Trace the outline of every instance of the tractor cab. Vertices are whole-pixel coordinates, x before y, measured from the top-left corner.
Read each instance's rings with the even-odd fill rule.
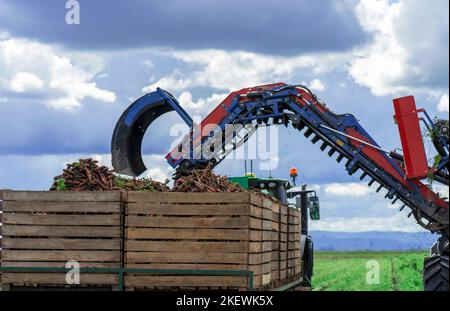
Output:
[[[275,198],[283,204],[288,205],[288,200],[287,191],[292,188],[291,184],[288,180],[284,179],[276,179],[271,177],[267,178],[257,178],[255,174],[251,173],[246,173],[245,176],[237,177],[230,177],[227,179],[231,182],[239,184],[242,188],[247,189],[254,190],[258,190],[267,195],[271,196]]]

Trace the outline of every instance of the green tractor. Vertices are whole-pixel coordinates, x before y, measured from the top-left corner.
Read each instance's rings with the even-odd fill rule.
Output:
[[[306,183],[299,188],[295,187],[295,179],[297,176],[297,170],[293,168],[290,175],[292,176],[294,187],[289,180],[283,179],[277,179],[272,177],[266,178],[258,178],[254,173],[246,173],[245,176],[235,177],[228,177],[229,181],[239,184],[243,188],[251,190],[258,190],[277,199],[281,203],[297,209],[301,211],[301,256],[303,263],[303,286],[310,287],[313,273],[313,242],[311,237],[308,233],[308,217],[312,220],[320,220],[320,206],[319,199],[315,190],[308,190]]]

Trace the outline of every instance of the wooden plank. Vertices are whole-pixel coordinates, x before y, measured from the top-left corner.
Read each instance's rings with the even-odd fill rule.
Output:
[[[296,259],[288,259],[287,262],[287,267],[290,268],[291,268],[295,267],[296,263]]]
[[[299,248],[298,250],[292,251],[288,251],[288,259],[294,259],[302,257],[301,256],[301,252]]]
[[[271,246],[273,251],[279,251],[280,245],[279,241],[277,239],[276,241],[272,241]]]
[[[10,213],[4,213],[3,222],[5,224],[18,224],[23,225],[27,224],[34,225],[45,225],[84,226],[114,226],[112,225],[120,226],[120,215],[116,214],[117,215],[50,215],[36,214]]]
[[[66,285],[66,273],[2,273],[2,283],[13,284],[57,284]],[[80,285],[107,284],[118,284],[118,278],[117,274],[86,274],[80,274]]]
[[[248,261],[249,265],[253,265],[266,263],[270,263],[271,259],[271,252],[266,252],[264,253],[254,254],[252,253],[248,255]]]
[[[259,242],[257,241],[262,241],[262,231],[256,230],[250,230],[249,235],[249,237],[250,241],[254,241]]]
[[[263,209],[262,212],[262,217],[263,219],[271,221],[272,219],[272,211],[270,210]]]
[[[252,253],[259,253],[264,252],[271,251],[271,245],[266,243],[258,242],[249,242],[249,248],[250,246],[249,252]]]
[[[3,236],[21,236],[28,237],[32,236],[51,237],[120,237],[120,226],[110,227],[86,226],[26,226],[10,225],[6,224],[2,226]]]
[[[247,253],[206,253],[196,252],[192,253],[184,252],[127,252],[126,257],[127,263],[131,263],[142,262],[148,263],[152,262],[159,263],[167,262],[176,263],[193,263],[191,262],[200,263],[218,263],[222,264],[226,263],[241,264],[245,264],[247,261]]]
[[[251,230],[250,230],[250,240],[253,241],[272,241],[272,232],[270,231]]]
[[[120,251],[79,251],[57,250],[52,251],[32,250],[2,250],[2,260],[9,261],[66,261],[73,260],[90,262],[88,261],[105,262],[111,262],[120,260]]]
[[[247,277],[243,276],[161,276],[139,275],[129,275],[125,276],[125,286],[155,286],[168,287],[191,286],[201,286],[238,287],[247,286]]]
[[[263,219],[263,209],[261,207],[250,205],[249,211],[251,216],[256,218]]]
[[[121,192],[117,191],[103,191],[105,192],[97,191],[88,192],[86,191],[17,191],[5,191],[3,198],[6,201],[44,201],[48,202],[52,201],[61,202],[65,202],[69,201],[76,202],[97,202],[101,201],[106,202],[121,202]]]
[[[263,202],[269,199],[260,194],[251,192],[250,194],[249,201],[252,204],[256,206],[263,207]]]
[[[260,230],[262,229],[262,225],[263,221],[262,219],[254,218],[255,217],[251,217],[249,218],[250,222],[250,228],[252,229],[256,229]]]
[[[265,241],[272,241],[272,232],[270,231],[262,231],[262,240]]]
[[[126,218],[126,226],[129,227],[163,228],[206,228],[220,229],[237,228],[235,229],[244,228],[248,228],[249,224],[249,220],[248,217],[186,217],[171,217],[149,216],[138,216],[128,215]]]
[[[299,241],[300,239],[300,235],[296,233],[289,233],[288,236],[289,241]]]
[[[289,225],[289,233],[300,233],[300,226],[298,225]]]
[[[280,271],[278,270],[272,270],[271,273],[271,279],[272,281],[276,281],[280,279]],[[275,286],[273,287],[277,287],[279,286]]]
[[[291,251],[292,250],[300,249],[300,242],[299,240],[294,242],[290,242],[288,243],[288,247]]]
[[[272,200],[268,198],[266,198],[262,200],[262,207],[268,209],[272,211],[273,210],[278,210],[278,208],[279,204]]]
[[[271,229],[272,231],[276,231],[276,232],[280,231],[280,223],[278,222],[272,221],[271,224]]]
[[[3,201],[3,212],[28,212],[51,213],[120,213],[120,203],[114,202],[47,202],[25,201]]]
[[[272,221],[270,220],[263,220],[263,224],[262,229],[263,230],[271,231],[272,229]]]
[[[240,229],[230,229],[226,230],[220,229],[168,229],[162,228],[158,229],[146,228],[126,228],[126,237],[129,239],[175,239],[198,240],[204,239],[215,240],[248,240],[248,230]]]
[[[260,266],[262,266],[262,274],[264,274],[271,273],[272,267],[270,262],[268,263],[264,263]]]
[[[174,192],[170,193],[146,192],[128,192],[128,202],[167,203],[201,203],[203,204],[208,203],[217,204],[240,203],[250,203],[250,194],[245,192],[239,193],[178,193]]]
[[[165,269],[198,270],[232,270],[247,271],[247,264],[221,264],[199,263],[126,263],[124,267],[131,268],[156,269]]]
[[[135,214],[158,215],[166,216],[169,215],[196,215],[219,216],[248,215],[250,205],[246,204],[227,204],[219,205],[197,204],[193,205],[173,204],[159,204],[137,203],[128,203],[126,210],[127,214]]]
[[[186,252],[219,252],[242,253],[248,252],[249,248],[249,244],[247,241],[233,242],[208,242],[186,241],[173,242],[167,241],[147,241],[127,240],[125,244],[125,251],[144,251],[165,252],[169,252],[181,249]]]
[[[272,251],[271,254],[271,261],[274,262],[278,262],[280,258],[280,252],[278,251]]]
[[[2,266],[5,267],[54,267],[65,268],[68,261],[63,261],[59,262],[55,261],[2,261]],[[80,268],[119,268],[119,262],[85,262],[79,261]]]
[[[120,239],[57,239],[59,238],[51,239],[37,239],[17,238],[3,237],[3,249],[33,249],[37,250],[41,249],[52,250],[120,250]]]

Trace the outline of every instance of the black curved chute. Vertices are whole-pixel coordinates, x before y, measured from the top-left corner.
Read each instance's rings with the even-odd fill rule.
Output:
[[[152,122],[162,115],[168,112],[176,111],[189,126],[192,126],[192,120],[189,115],[185,112],[177,101],[170,93],[158,88],[157,91],[149,93],[138,99],[129,106],[121,116],[115,127],[112,139],[111,149],[112,157],[112,164],[116,173],[137,177],[148,169],[143,162],[141,153],[142,141],[146,131]]]

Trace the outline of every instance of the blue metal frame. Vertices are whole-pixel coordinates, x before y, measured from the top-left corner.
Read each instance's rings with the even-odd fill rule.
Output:
[[[165,91],[158,87],[157,92],[161,97],[163,99],[176,111],[189,127],[193,127],[193,121],[192,119],[187,112],[183,109],[178,101],[169,93]]]
[[[363,170],[360,180],[369,175],[372,179],[370,185],[376,180],[380,185],[376,192],[379,192],[384,186],[388,191],[385,197],[394,201],[400,200],[414,211],[419,210],[421,215],[433,222],[440,221],[435,219],[437,206],[430,206],[430,202],[422,194],[418,186],[405,178],[410,189],[406,189],[404,185],[395,178],[386,172],[378,165],[364,155],[360,148],[355,147],[336,133],[320,126],[325,125],[338,131],[343,132],[345,128],[351,127],[367,138],[372,145],[379,146],[375,140],[367,133],[352,114],[336,115],[331,112],[321,112],[314,104],[303,97],[299,97],[299,93],[294,86],[283,86],[259,93],[253,100],[241,101],[241,94],[235,97],[227,110],[228,115],[218,125],[223,132],[227,124],[240,124],[245,125],[255,122],[259,123],[264,122],[269,123],[275,119],[281,119],[289,114],[294,116],[304,124],[313,135],[313,142],[322,141],[347,159],[346,170],[351,176],[359,169]],[[387,154],[381,151],[382,155],[396,171],[401,176],[405,176],[404,172],[396,161]],[[190,159],[191,164],[209,162],[205,159],[195,159]],[[292,99],[295,96],[307,104],[302,106]],[[273,113],[266,115],[262,113],[263,108],[270,108]],[[439,164],[441,168],[448,160],[448,156]],[[205,136],[202,140],[202,145],[210,138]],[[182,158],[172,166],[177,167],[182,160]],[[232,140],[223,142],[223,148]],[[433,124],[427,113],[427,119]],[[448,142],[445,146],[448,152]],[[321,149],[326,150],[327,146]]]

